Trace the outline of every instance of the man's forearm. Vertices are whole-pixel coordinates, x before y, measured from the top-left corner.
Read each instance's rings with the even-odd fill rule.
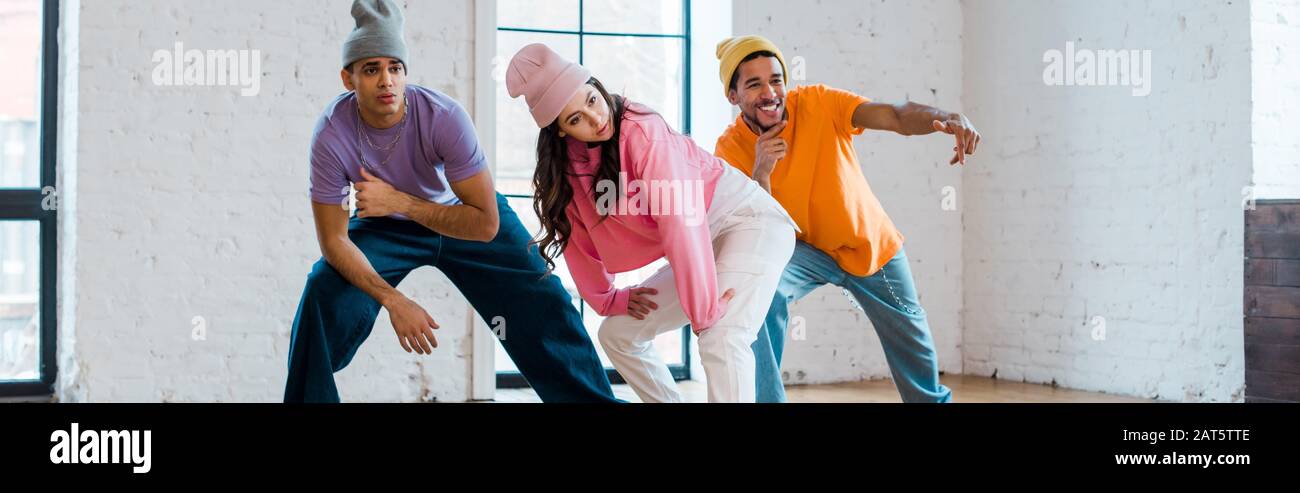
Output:
[[[935,120],[946,121],[955,118],[957,114],[926,105],[909,101],[905,103],[893,106],[899,120],[899,126],[898,133],[902,135],[926,135],[936,131],[932,124]]]
[[[360,249],[348,239],[335,239],[322,247],[322,252],[327,262],[336,270],[350,283],[369,295],[383,306],[387,307],[394,301],[404,296],[400,291],[390,285],[380,276]]]
[[[467,204],[445,205],[427,201],[409,195],[401,213],[414,221],[439,234],[463,240],[488,242],[495,238],[498,227],[499,218],[479,208]]]

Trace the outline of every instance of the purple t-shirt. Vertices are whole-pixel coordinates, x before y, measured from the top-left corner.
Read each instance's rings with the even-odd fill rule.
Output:
[[[355,92],[345,93],[330,103],[318,121],[314,131],[311,147],[310,197],[315,202],[329,204],[346,204],[350,183],[364,181],[359,155],[363,152],[371,173],[399,190],[419,198],[446,205],[461,203],[448,184],[467,179],[486,169],[486,161],[468,113],[454,100],[441,92],[408,84],[405,89],[408,105],[407,122],[388,129],[375,129],[361,121],[357,112]],[[394,142],[400,130],[403,134],[400,142],[389,151],[372,149],[356,132],[359,123],[372,144],[382,147]]]

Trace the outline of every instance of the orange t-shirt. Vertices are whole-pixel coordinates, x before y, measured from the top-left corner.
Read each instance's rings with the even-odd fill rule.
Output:
[[[775,165],[770,179],[773,195],[791,215],[801,230],[797,238],[830,255],[843,270],[855,276],[870,276],[885,265],[902,247],[905,238],[896,228],[871,190],[861,170],[852,141],[853,137],[864,132],[852,124],[852,116],[856,108],[870,99],[849,92],[821,85],[799,86],[786,93],[787,124],[779,136],[787,141],[787,156]],[[741,118],[737,118],[717,140],[715,154],[752,177],[757,136]]]

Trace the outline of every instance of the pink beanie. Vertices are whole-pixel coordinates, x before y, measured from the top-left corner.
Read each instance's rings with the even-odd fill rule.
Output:
[[[545,128],[557,119],[566,104],[591,78],[590,70],[566,60],[544,44],[534,43],[521,48],[513,57],[506,73],[506,85],[509,96],[513,98],[524,97],[539,128]]]

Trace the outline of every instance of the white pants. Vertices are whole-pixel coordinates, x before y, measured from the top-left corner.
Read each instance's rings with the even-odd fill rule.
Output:
[[[719,180],[708,215],[715,259],[719,295],[731,289],[736,290],[724,316],[711,328],[698,333],[701,362],[706,374],[708,402],[755,402],[755,362],[751,347],[765,319],[783,271],[793,252],[797,227],[779,203],[741,172],[727,165],[728,172]],[[602,324],[597,336],[612,364],[644,402],[681,402],[682,398],[668,367],[660,358],[653,345],[655,337],[663,333],[680,329],[689,322],[681,306],[675,286],[672,269],[670,265],[662,268],[639,286],[657,289],[657,294],[649,296],[658,306],[641,321],[627,315],[607,317]]]

